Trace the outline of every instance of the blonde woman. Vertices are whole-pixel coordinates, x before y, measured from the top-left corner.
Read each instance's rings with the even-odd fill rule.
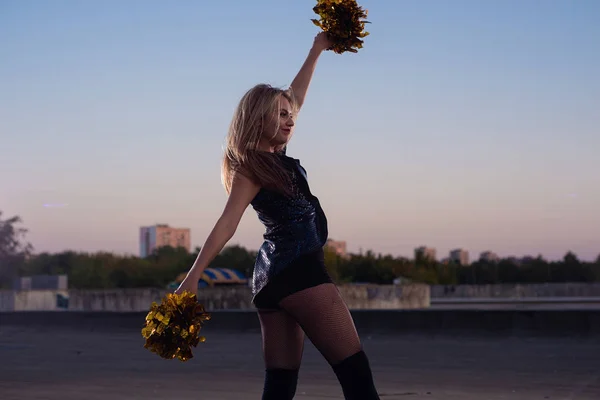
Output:
[[[351,315],[325,268],[323,251],[328,235],[327,220],[318,200],[310,191],[305,170],[297,160],[286,155],[287,144],[291,138],[296,116],[302,106],[319,56],[332,45],[325,33],[320,33],[316,37],[306,60],[287,91],[263,84],[255,86],[243,96],[236,110],[229,129],[222,167],[222,180],[229,197],[222,214],[208,237],[195,262],[177,291],[189,290],[196,293],[202,272],[232,237],[246,208],[251,204],[265,228],[264,241],[258,252],[252,282],[253,302],[257,309],[262,331],[265,368],[265,380],[262,400],[285,400],[294,398],[306,335],[332,367],[341,385],[345,398],[366,400],[379,399],[373,380],[368,359],[364,352]]]

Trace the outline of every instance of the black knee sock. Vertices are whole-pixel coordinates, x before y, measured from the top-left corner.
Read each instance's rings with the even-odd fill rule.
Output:
[[[360,351],[336,364],[332,367],[341,385],[346,400],[380,400],[379,396],[375,387],[368,359],[364,351]]]
[[[267,368],[266,371],[262,400],[292,400],[296,391],[298,376],[298,370],[271,368],[273,369]]]

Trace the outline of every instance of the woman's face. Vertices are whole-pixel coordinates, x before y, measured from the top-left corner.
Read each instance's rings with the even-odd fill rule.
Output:
[[[295,124],[294,119],[295,116],[292,113],[292,107],[286,96],[279,96],[279,103],[273,116],[267,120],[267,124],[262,133],[271,146],[280,146],[285,144],[288,142]]]

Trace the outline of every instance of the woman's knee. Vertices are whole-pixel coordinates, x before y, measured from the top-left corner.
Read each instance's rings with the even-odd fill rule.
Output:
[[[282,308],[291,314],[300,325],[308,337],[329,363],[334,363],[342,360],[361,350],[362,346],[351,315],[335,285],[324,284],[298,292],[283,299],[280,304]]]

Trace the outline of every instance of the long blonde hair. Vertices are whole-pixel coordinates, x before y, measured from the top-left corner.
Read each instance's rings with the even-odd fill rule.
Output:
[[[221,171],[221,179],[227,193],[230,194],[233,178],[236,172],[244,175],[262,187],[275,190],[287,195],[291,195],[290,179],[279,158],[273,153],[258,150],[265,125],[275,117],[278,122],[279,101],[281,96],[285,97],[290,103],[294,112],[297,107],[291,90],[284,90],[265,84],[259,84],[250,89],[241,99],[234,113],[228,132]],[[275,150],[281,151],[284,145]]]

